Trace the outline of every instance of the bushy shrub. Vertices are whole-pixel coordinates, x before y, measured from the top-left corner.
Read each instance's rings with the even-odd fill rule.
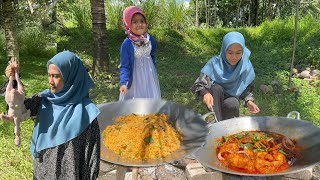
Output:
[[[155,28],[159,29],[168,28],[176,30],[182,30],[192,26],[194,24],[192,19],[190,15],[191,12],[184,3],[179,1],[173,0],[149,0],[147,1],[133,2],[128,3],[124,2],[112,1],[106,1],[106,11],[108,12],[106,15],[107,23],[107,27],[113,29],[122,29],[123,25],[121,20],[123,11],[127,6],[135,5],[141,8],[144,12],[147,18],[148,26],[150,29]]]
[[[262,73],[266,74],[271,72],[274,70],[289,70],[288,64],[291,63],[293,50],[294,21],[294,17],[292,16],[285,19],[276,19],[272,21],[267,21],[263,22],[261,26],[257,27],[254,31],[256,31],[252,40],[247,41],[250,45],[253,54],[252,55],[254,59],[257,52],[265,53],[265,55],[261,57],[257,57],[257,63],[253,62],[256,67],[265,67],[265,71],[258,73]],[[316,19],[309,16],[299,18],[298,30],[297,34],[295,55],[294,62],[294,66],[297,67],[301,66],[303,67],[310,66],[319,67],[319,62],[320,50],[319,48],[320,44],[318,40],[320,36],[318,29],[320,28],[320,21]]]
[[[292,38],[294,31],[293,32],[294,26],[294,20],[293,18],[289,18],[286,20],[276,19],[272,21],[266,21],[262,23],[261,28],[261,39],[265,39],[264,40],[266,44],[269,40],[271,40],[276,44],[283,45],[283,43],[290,44],[294,41],[291,40],[294,38]]]
[[[91,16],[91,11],[89,3],[89,1],[83,1],[79,0],[80,3],[74,3],[71,7],[72,18],[75,22],[76,25],[77,23],[77,27],[86,29],[90,29],[92,25]]]
[[[122,27],[122,20],[121,22],[122,16],[122,12],[124,8],[122,4],[119,3],[115,4],[111,4],[111,3],[107,1],[106,6],[106,10],[108,13],[106,14],[107,24],[108,29],[121,29]]]
[[[297,64],[306,64],[319,68],[320,64],[320,42],[319,44],[320,35],[319,31],[320,27],[320,20],[312,17],[311,16],[307,16],[302,18],[299,22],[298,38],[297,43],[298,48],[297,49]]]
[[[192,22],[192,20],[188,14],[188,10],[184,3],[176,1],[177,0],[168,0],[170,1],[166,1],[166,3],[163,3],[164,5],[161,11],[162,16],[159,16],[160,20],[161,21],[159,25],[164,26],[167,28],[170,28],[176,30],[180,30],[187,29],[185,28],[192,26],[188,23]]]
[[[47,45],[49,41],[48,35],[38,27],[28,27],[24,29],[19,31],[18,36],[18,38],[20,53],[30,55],[39,56],[44,55],[46,51]]]

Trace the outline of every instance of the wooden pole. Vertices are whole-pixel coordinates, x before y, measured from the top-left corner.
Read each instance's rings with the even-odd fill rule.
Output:
[[[196,18],[195,16],[196,19],[196,23],[195,26],[198,27],[199,27],[199,10],[198,5],[199,7],[198,2],[199,4],[198,0],[196,0],[195,4],[196,3],[195,7],[196,5],[195,9],[196,7],[196,12],[195,10],[196,14]]]
[[[296,45],[297,33],[298,29],[299,11],[299,6],[300,0],[296,0],[296,6],[295,23],[294,34],[293,49],[292,58],[290,68],[289,80],[288,85],[289,90],[291,87],[291,79],[293,71],[294,61],[295,57]]]

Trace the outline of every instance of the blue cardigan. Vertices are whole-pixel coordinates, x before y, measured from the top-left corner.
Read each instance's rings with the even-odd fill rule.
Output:
[[[127,85],[128,89],[131,87],[133,77],[134,57],[134,48],[131,40],[127,37],[124,41],[121,46],[120,53],[120,86],[125,85]],[[156,43],[154,38],[150,35],[150,40],[152,47],[150,54],[154,64],[156,67],[155,57],[154,59],[154,54],[156,50]]]

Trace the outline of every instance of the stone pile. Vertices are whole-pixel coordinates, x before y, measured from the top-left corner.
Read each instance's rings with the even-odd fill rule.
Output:
[[[224,173],[210,169],[205,167],[200,163],[196,160],[187,157],[169,164],[165,164],[154,167],[130,167],[132,168],[117,165],[103,161],[101,161],[100,166],[100,172],[98,180],[320,180],[320,164],[305,170],[295,173],[279,176],[268,176],[264,177],[248,176],[241,176]]]

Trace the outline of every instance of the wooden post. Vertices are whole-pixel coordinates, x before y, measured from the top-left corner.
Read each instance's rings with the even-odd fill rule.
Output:
[[[294,61],[295,57],[296,45],[297,33],[298,29],[299,11],[299,6],[300,0],[296,0],[296,7],[295,22],[294,35],[293,50],[291,63],[290,68],[289,78],[288,87],[290,90],[291,86],[291,78],[293,71]]]

